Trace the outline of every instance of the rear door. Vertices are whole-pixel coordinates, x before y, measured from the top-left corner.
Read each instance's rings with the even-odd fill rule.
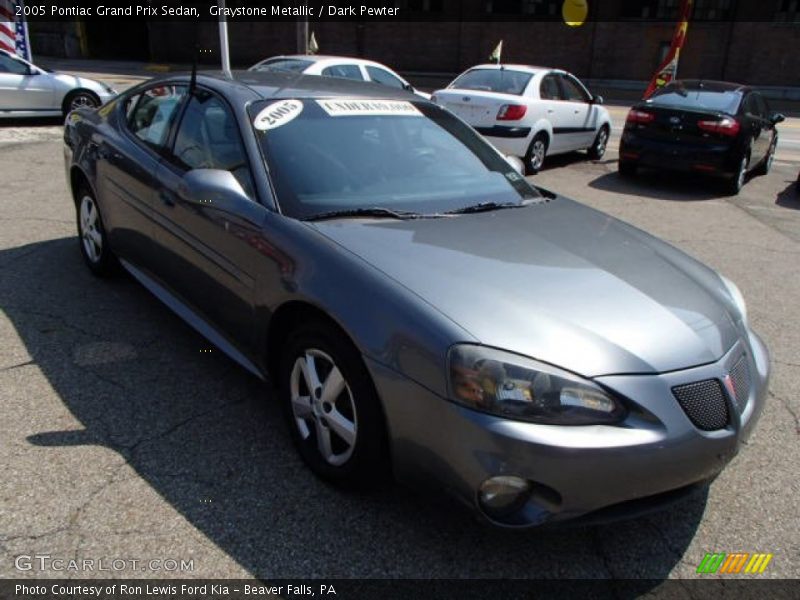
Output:
[[[158,192],[161,217],[156,228],[156,240],[164,258],[159,266],[159,275],[180,297],[241,347],[251,347],[253,333],[254,290],[257,268],[261,260],[258,241],[267,210],[257,202],[249,160],[233,110],[222,97],[199,86],[189,101],[177,127],[172,148],[159,169],[160,188]],[[229,205],[218,202],[199,202],[188,195],[182,177],[192,169],[218,169],[231,171],[253,202],[247,206]]]

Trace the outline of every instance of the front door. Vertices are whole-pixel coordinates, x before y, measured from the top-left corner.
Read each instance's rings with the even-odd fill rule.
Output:
[[[156,232],[156,239],[163,256],[159,275],[178,296],[241,348],[250,350],[254,339],[254,294],[257,269],[261,258],[258,242],[267,211],[257,200],[248,159],[236,118],[228,104],[220,97],[199,87],[190,99],[177,129],[171,151],[160,167],[158,175],[161,187],[158,193],[161,216]],[[253,202],[248,204],[229,204],[190,197],[183,182],[184,175],[193,169],[216,169],[230,171]]]

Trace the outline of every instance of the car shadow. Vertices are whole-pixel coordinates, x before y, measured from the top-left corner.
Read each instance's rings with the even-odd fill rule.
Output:
[[[38,368],[66,408],[82,424],[83,430],[41,431],[19,441],[57,452],[64,447],[94,445],[117,451],[137,474],[208,540],[256,577],[493,578],[645,578],[647,590],[668,576],[682,558],[694,536],[706,507],[707,490],[701,490],[662,512],[611,525],[513,532],[482,526],[448,502],[431,502],[425,493],[394,485],[371,493],[346,493],[318,481],[294,453],[278,406],[269,388],[219,353],[128,276],[103,281],[92,277],[83,266],[74,238],[62,238],[0,251],[0,305]]]
[[[614,165],[614,172],[600,176],[589,183],[590,188],[621,194],[663,200],[688,202],[715,199],[723,195],[723,179],[689,173],[654,170],[641,168],[637,172],[635,176],[625,177],[618,174]]]
[[[800,177],[796,180],[786,180],[787,184],[786,188],[778,193],[775,204],[785,208],[789,208],[797,210],[800,209]]]

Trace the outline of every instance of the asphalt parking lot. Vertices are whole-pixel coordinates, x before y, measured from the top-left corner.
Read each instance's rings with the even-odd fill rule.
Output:
[[[772,350],[774,371],[768,404],[752,439],[706,493],[698,493],[663,512],[612,525],[520,532],[488,529],[459,512],[399,487],[364,495],[342,493],[316,480],[295,455],[270,389],[216,351],[129,277],[99,282],[82,265],[75,236],[74,211],[65,185],[59,123],[0,123],[0,157],[5,192],[0,206],[0,441],[0,577],[158,576],[293,578],[322,577],[649,578],[692,577],[706,552],[769,552],[775,555],[763,577],[800,577],[800,485],[796,476],[800,457],[800,197],[794,187],[800,162],[795,145],[780,146],[771,174],[752,179],[737,198],[723,197],[714,183],[688,176],[644,172],[631,181],[616,175],[616,134],[605,159],[592,164],[578,154],[552,159],[534,182],[607,212],[659,236],[713,266],[738,283],[747,299],[751,322]],[[193,571],[123,569],[103,573],[16,569],[14,556],[47,555],[53,558],[193,561]],[[800,132],[797,119],[786,122],[787,131]]]

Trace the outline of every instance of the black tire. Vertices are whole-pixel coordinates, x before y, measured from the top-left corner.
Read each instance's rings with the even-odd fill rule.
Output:
[[[82,257],[87,266],[94,275],[100,277],[109,277],[116,273],[118,266],[118,262],[111,249],[108,240],[99,206],[93,193],[88,187],[83,186],[78,189],[75,200],[78,241]]]
[[[767,175],[771,169],[777,144],[778,138],[777,133],[771,142],[766,156],[754,171],[754,174],[759,175]]]
[[[533,139],[530,144],[523,160],[525,167],[526,175],[535,175],[541,170],[547,151],[549,144],[547,134],[540,132]]]
[[[292,439],[301,457],[314,473],[333,484],[349,488],[372,488],[386,481],[390,472],[384,419],[380,403],[371,378],[357,350],[341,331],[325,321],[312,321],[303,324],[290,333],[281,358],[278,383],[281,402]],[[333,371],[337,367],[345,383],[341,392],[334,397],[325,397],[323,391]],[[302,372],[310,367],[308,356],[322,384],[311,390]],[[352,443],[338,434],[344,422],[349,422],[354,432]],[[329,458],[322,453],[318,435],[320,431],[327,432]],[[307,417],[302,415],[308,409]],[[303,402],[307,395],[308,403]]]
[[[738,195],[747,179],[747,169],[749,162],[749,151],[741,156],[737,171],[729,179],[725,181],[724,188],[725,194],[733,196]]]
[[[618,160],[618,171],[621,176],[630,178],[635,176],[638,168],[638,164],[633,161],[628,161]]]
[[[606,125],[603,125],[597,134],[592,146],[588,150],[588,156],[590,160],[600,160],[605,154],[610,136],[609,129]]]
[[[83,107],[95,108],[99,107],[101,103],[99,97],[91,91],[85,90],[76,90],[69,93],[65,98],[62,107],[63,116],[65,117],[73,110]]]

